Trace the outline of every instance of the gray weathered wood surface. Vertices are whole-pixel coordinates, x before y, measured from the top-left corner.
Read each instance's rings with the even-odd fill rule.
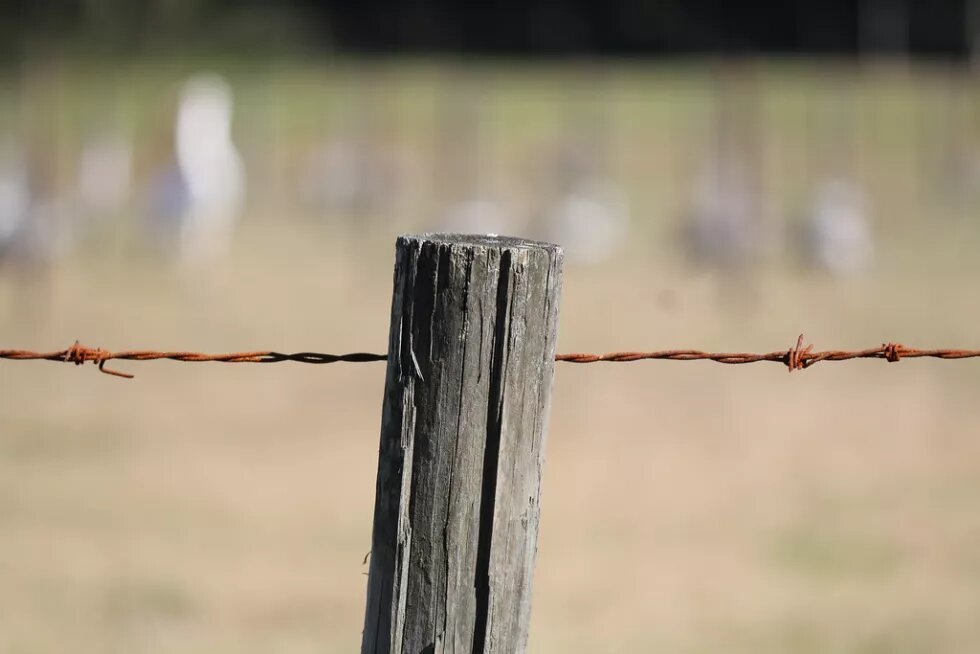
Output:
[[[370,570],[362,654],[516,654],[526,650],[539,519],[539,494],[556,344],[562,256],[558,246],[501,237],[445,235],[402,236],[397,242],[388,367],[384,399]]]

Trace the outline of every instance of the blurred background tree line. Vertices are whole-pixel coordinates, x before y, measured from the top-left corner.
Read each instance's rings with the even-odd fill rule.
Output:
[[[621,55],[676,54],[718,51],[852,55],[870,52],[905,52],[932,57],[963,58],[975,50],[980,13],[978,0],[797,0],[743,3],[718,0],[615,0],[601,3],[540,0],[469,3],[409,0],[280,0],[1,0],[0,53],[8,61],[40,48],[112,54],[183,50],[227,53],[229,49],[256,53],[292,51],[412,52],[496,54],[604,54]]]

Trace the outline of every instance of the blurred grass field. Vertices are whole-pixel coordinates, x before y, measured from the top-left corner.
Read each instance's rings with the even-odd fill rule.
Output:
[[[558,367],[552,410],[531,641],[532,652],[968,653],[980,647],[980,364],[917,360],[828,363],[789,376],[780,366],[666,362]],[[276,366],[118,362],[137,379],[128,382],[62,364],[0,363],[0,653],[357,652],[363,615],[383,377],[382,365]],[[945,160],[980,142],[979,93],[965,73],[942,68],[755,62],[752,72],[760,110],[766,204],[775,242],[751,276],[753,292],[736,303],[715,276],[684,267],[673,237],[709,136],[713,97],[710,62],[612,66],[603,73],[601,104],[576,66],[514,64],[470,63],[486,102],[480,143],[491,183],[525,202],[540,148],[577,123],[560,106],[603,107],[610,170],[632,200],[634,237],[614,263],[566,269],[559,349],[564,352],[671,348],[765,351],[788,348],[802,331],[818,348],[865,348],[888,340],[923,347],[977,347],[980,222],[975,195],[950,201],[945,194]],[[446,194],[433,170],[440,90],[457,71],[440,62],[377,62],[328,65],[206,63],[227,73],[238,96],[237,138],[249,165],[250,204],[234,244],[230,279],[220,293],[197,292],[137,244],[139,206],[94,230],[42,285],[0,272],[0,346],[59,350],[74,341],[114,349],[378,351],[387,341],[394,236],[431,228]],[[862,278],[836,279],[805,271],[778,245],[814,181],[811,153],[833,139],[840,124],[824,117],[845,101],[855,140],[852,170],[871,196],[879,249],[876,270]],[[142,64],[109,68],[64,64],[53,73],[56,107],[38,107],[57,119],[57,158],[65,178],[86,128],[110,110],[134,136],[138,171],[163,158],[174,86],[200,62]],[[357,224],[342,216],[312,217],[289,187],[311,141],[358,123],[359,109],[377,103],[372,126],[403,160],[412,193]],[[12,126],[29,120],[18,80],[7,78],[0,114]]]

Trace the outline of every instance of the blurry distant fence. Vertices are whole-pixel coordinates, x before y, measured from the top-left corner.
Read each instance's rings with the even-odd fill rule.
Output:
[[[492,236],[429,235],[398,238],[388,354],[356,353],[338,355],[308,352],[289,354],[261,351],[221,354],[151,351],[108,351],[79,345],[53,352],[0,350],[0,359],[95,363],[105,374],[132,376],[106,367],[107,361],[168,359],[185,362],[270,363],[289,361],[312,364],[387,361],[387,368],[362,654],[465,652],[472,654],[521,653],[526,650],[539,519],[539,494],[544,460],[543,449],[555,362],[584,363],[653,360],[707,360],[729,364],[775,362],[797,371],[821,362],[870,358],[895,362],[905,358],[963,359],[980,356],[980,350],[916,349],[893,343],[858,351],[816,351],[800,337],[792,348],[765,353],[717,353],[689,350],[595,354],[556,354],[558,311],[562,274],[562,250],[549,244]]]

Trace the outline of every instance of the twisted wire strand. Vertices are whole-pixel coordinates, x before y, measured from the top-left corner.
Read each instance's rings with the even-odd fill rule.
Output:
[[[824,361],[845,361],[857,359],[882,359],[892,363],[907,358],[932,358],[948,360],[980,357],[980,350],[952,349],[918,349],[895,343],[884,343],[878,347],[856,350],[838,350],[814,351],[812,344],[806,344],[802,333],[794,346],[788,349],[764,353],[717,353],[687,349],[613,352],[601,354],[571,353],[556,355],[556,361],[581,364],[603,362],[631,362],[645,360],[661,360],[684,361],[706,360],[726,364],[744,364],[768,361],[784,364],[789,371],[802,370]],[[105,364],[112,360],[144,361],[165,359],[183,362],[274,363],[289,361],[310,364],[325,364],[341,362],[359,363],[385,361],[389,358],[386,354],[360,352],[341,354],[330,354],[313,352],[283,353],[272,351],[254,351],[216,354],[182,351],[163,351],[141,350],[115,352],[83,346],[76,341],[70,348],[51,352],[37,352],[25,350],[0,350],[0,359],[15,360],[46,360],[81,365],[87,362],[94,362],[102,373],[132,379],[132,374],[108,368]]]

